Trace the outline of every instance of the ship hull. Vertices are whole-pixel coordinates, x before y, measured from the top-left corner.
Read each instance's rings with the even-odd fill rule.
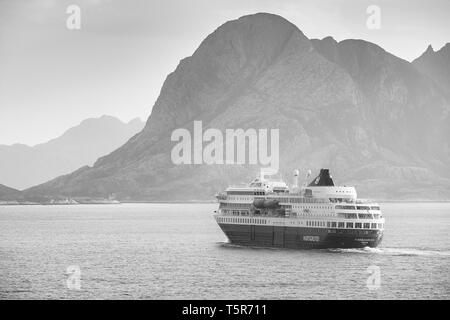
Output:
[[[376,247],[381,243],[383,235],[382,231],[378,230],[359,230],[320,228],[295,227],[279,226],[268,226],[218,223],[220,227],[232,244],[259,247],[285,248],[294,249],[314,249],[337,248],[353,248]]]

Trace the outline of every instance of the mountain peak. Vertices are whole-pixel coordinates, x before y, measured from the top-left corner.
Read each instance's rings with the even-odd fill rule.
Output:
[[[446,43],[440,50],[434,51],[431,45],[429,45],[426,51],[419,57],[412,62],[415,67],[421,72],[425,74],[435,81],[436,85],[440,86],[443,91],[450,95],[450,43]]]
[[[240,17],[236,20],[230,20],[233,21],[244,21],[249,22],[264,21],[268,21],[277,22],[285,25],[291,27],[297,28],[296,26],[283,17],[276,14],[264,12],[260,12],[252,14],[246,15]]]
[[[339,43],[331,36],[326,36],[328,37],[324,37],[321,41],[326,42],[328,42],[336,44]]]
[[[233,99],[232,91],[240,92],[263,74],[273,65],[289,56],[299,56],[310,51],[312,47],[310,40],[293,24],[284,18],[274,14],[264,13],[256,13],[226,22],[206,37],[192,55],[188,58],[181,60],[175,71],[168,76],[161,90],[161,94],[155,104],[144,132],[150,145],[152,139],[157,140],[159,135],[166,132],[168,128],[175,128],[196,117],[213,117],[217,113],[223,111],[223,105],[219,102]],[[198,95],[198,89],[204,89],[210,95],[226,91],[225,95],[219,94],[212,102],[206,100],[206,96]],[[169,96],[172,101],[168,104]]]
[[[309,43],[309,39],[293,24],[284,18],[275,14],[261,12],[256,14],[246,15],[234,20],[228,21],[222,25],[205,39],[203,45],[207,45],[213,42],[216,45],[224,45],[227,40],[231,42],[232,48],[239,52],[240,49],[245,49],[239,53],[266,54],[274,50],[277,51],[294,35],[304,44]],[[251,52],[245,52],[246,50],[253,49]]]
[[[142,124],[144,123],[142,119],[140,117],[136,117],[132,119],[128,122],[129,125],[138,124]]]
[[[83,120],[77,125],[69,129],[68,131],[74,128],[76,128],[80,126],[95,126],[99,124],[100,123],[115,123],[119,124],[119,123],[123,124],[123,122],[119,119],[113,116],[107,115],[101,115],[103,116],[88,118]]]

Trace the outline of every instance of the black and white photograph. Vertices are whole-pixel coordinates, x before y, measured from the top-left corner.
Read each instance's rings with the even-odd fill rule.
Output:
[[[269,301],[356,300],[449,300],[450,289],[450,1],[444,0],[53,0],[0,0],[0,300],[125,300],[178,301],[166,310],[179,319],[263,317],[276,314]]]

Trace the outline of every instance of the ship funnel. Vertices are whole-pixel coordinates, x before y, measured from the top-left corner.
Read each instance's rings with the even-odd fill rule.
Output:
[[[334,186],[334,183],[328,169],[321,169],[319,175],[307,186]]]

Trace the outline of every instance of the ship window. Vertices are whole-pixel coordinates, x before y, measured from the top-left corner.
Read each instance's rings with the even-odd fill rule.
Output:
[[[328,228],[332,225],[331,224],[328,220],[327,222],[327,226]]]
[[[355,228],[362,228],[362,223],[355,223]]]
[[[372,229],[376,229],[377,228],[377,224],[376,223],[372,223],[371,226]]]
[[[346,227],[347,228],[353,228],[353,223],[347,222]]]
[[[332,228],[336,228],[336,222],[331,222],[331,226]]]
[[[364,229],[369,229],[370,227],[370,223],[364,223]]]
[[[338,225],[339,228],[344,228],[344,222],[339,222]]]

